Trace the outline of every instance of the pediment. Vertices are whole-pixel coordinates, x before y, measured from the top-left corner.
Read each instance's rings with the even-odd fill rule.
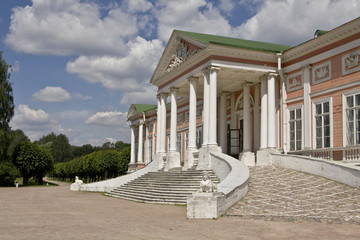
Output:
[[[169,73],[180,66],[189,59],[196,55],[199,52],[207,46],[207,45],[195,39],[193,39],[185,35],[178,31],[174,30],[166,46],[157,66],[151,79],[150,83],[155,83],[156,80]]]

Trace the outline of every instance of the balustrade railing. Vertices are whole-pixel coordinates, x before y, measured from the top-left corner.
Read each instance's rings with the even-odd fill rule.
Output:
[[[360,162],[360,146],[349,146],[347,147],[328,148],[322,149],[306,150],[296,151],[292,151],[288,153],[290,154],[301,155],[324,159],[327,160],[336,160],[340,161],[341,160],[344,162]]]

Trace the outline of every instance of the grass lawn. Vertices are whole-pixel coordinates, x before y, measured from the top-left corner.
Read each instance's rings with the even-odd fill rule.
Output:
[[[43,180],[43,185],[39,185],[39,184],[35,182],[33,178],[30,178],[28,181],[28,185],[23,185],[23,178],[16,178],[14,185],[15,187],[15,183],[18,182],[19,186],[19,187],[23,187],[38,186],[59,186],[56,184],[52,183],[44,181]]]

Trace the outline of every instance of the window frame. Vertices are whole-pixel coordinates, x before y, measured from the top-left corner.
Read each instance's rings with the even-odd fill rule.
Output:
[[[333,148],[333,106],[332,97],[328,97],[324,98],[312,101],[312,128],[313,144],[313,149],[326,149]],[[328,102],[329,104],[329,111],[330,139],[330,146],[328,147],[317,148],[316,139],[316,105],[325,103]],[[322,146],[324,146],[324,131],[322,131]],[[322,125],[322,128],[324,128],[324,125]],[[322,120],[323,122],[323,117]]]
[[[293,106],[287,108],[287,125],[288,123],[287,130],[287,148],[290,153],[290,151],[293,152],[300,151],[304,149],[304,127],[305,129],[304,120],[304,106],[302,103],[301,105],[297,105]],[[299,109],[301,110],[301,149],[291,150],[290,145],[291,144],[290,141],[290,111],[296,110]],[[296,144],[295,147],[296,149]],[[295,138],[296,139],[296,135]],[[294,141],[296,142],[296,140]]]
[[[347,117],[346,113],[347,107],[347,97],[352,96],[359,94],[360,94],[360,89],[356,89],[342,93],[342,113],[343,131],[343,147],[352,146],[359,146],[360,144],[356,144],[354,141],[355,144],[351,145],[348,144],[347,137]]]

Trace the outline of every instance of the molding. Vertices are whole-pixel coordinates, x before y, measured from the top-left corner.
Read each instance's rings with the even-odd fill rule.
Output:
[[[318,92],[310,93],[310,97],[316,97],[321,95],[328,94],[333,92],[342,90],[348,88],[359,86],[360,86],[360,80],[353,82],[346,84],[345,84],[335,87],[324,90]]]
[[[298,102],[299,101],[303,101],[304,100],[303,96],[301,96],[299,97],[290,99],[285,101],[286,104],[291,103]]]

